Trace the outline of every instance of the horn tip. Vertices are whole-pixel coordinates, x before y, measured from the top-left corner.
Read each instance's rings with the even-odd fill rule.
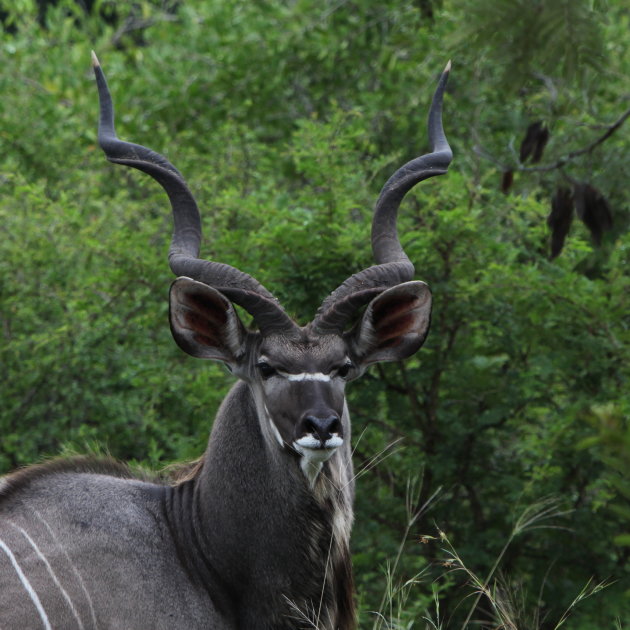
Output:
[[[91,54],[91,59],[92,65],[95,69],[96,68],[100,67],[100,63],[96,55],[96,54],[92,49]]]
[[[445,74],[449,73],[451,69],[451,60],[449,60],[443,72]]]

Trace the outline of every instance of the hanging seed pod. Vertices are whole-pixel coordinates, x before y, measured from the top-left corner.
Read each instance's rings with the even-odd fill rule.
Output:
[[[574,209],[574,201],[572,191],[566,187],[558,187],[551,201],[551,211],[547,219],[547,224],[551,230],[551,237],[550,256],[552,260],[559,255],[562,250],[573,219]]]
[[[525,162],[529,156],[533,154],[533,161],[536,162],[540,160],[545,146],[549,138],[549,131],[545,126],[543,121],[536,121],[528,126],[525,136],[521,144],[519,154],[521,163]]]
[[[512,170],[507,170],[502,173],[501,184],[501,190],[504,194],[508,194],[509,191],[513,183],[513,178],[514,174]]]
[[[531,162],[534,163],[538,163],[542,157],[545,147],[550,137],[550,133],[546,126],[543,125],[539,130],[537,134],[536,139],[535,145]]]
[[[611,229],[613,224],[611,211],[608,202],[598,189],[586,183],[579,183],[574,186],[574,202],[577,215],[583,222],[589,230],[594,241],[597,245],[601,244],[601,240],[604,232]]]
[[[521,162],[524,163],[531,154],[535,146],[535,141],[538,125],[541,123],[537,122],[535,123],[531,123],[528,127],[525,136],[522,141],[520,147],[519,157]]]

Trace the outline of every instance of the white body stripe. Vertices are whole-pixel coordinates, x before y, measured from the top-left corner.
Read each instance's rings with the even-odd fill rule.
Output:
[[[48,560],[43,554],[37,545],[23,528],[13,525],[13,526],[17,528],[27,540],[46,567],[51,578],[60,591],[62,595],[68,604],[76,620],[80,630],[84,630],[84,626],[74,605],[65,589],[61,585]]]
[[[46,630],[53,630],[45,611],[37,594],[19,565],[13,553],[4,542],[4,541],[0,539],[0,549],[5,552],[12,564],[23,586],[36,607],[42,621],[43,625]]]
[[[95,612],[91,597],[87,589],[84,581],[80,573],[74,564],[73,564],[67,551],[61,544],[52,528],[49,524],[37,510],[34,510],[35,515],[43,524],[47,529],[51,537],[59,549],[61,549],[65,556],[72,570],[76,576],[86,597],[90,611],[94,629],[96,630],[98,626]]]
[[[331,379],[330,375],[325,374],[321,373],[309,373],[289,374],[281,373],[290,381],[314,381],[329,382]]]

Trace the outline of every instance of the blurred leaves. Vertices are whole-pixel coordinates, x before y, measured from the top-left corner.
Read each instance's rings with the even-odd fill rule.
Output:
[[[590,0],[496,0],[492,2],[467,2],[463,0],[451,0],[452,10],[459,18],[458,29],[451,39],[460,46],[470,46],[491,56],[500,69],[503,87],[519,89],[528,77],[539,74],[555,77],[561,77],[570,82],[584,80],[587,70],[601,70],[605,57],[605,51],[602,22],[606,17],[604,3],[595,3]]]
[[[617,514],[626,524],[630,521],[630,478],[628,472],[630,468],[630,429],[628,409],[624,409],[616,403],[606,403],[593,406],[589,411],[587,418],[595,430],[595,435],[581,440],[580,448],[598,448],[611,473],[607,478],[607,482],[614,493],[606,503],[610,510]],[[620,533],[614,538],[614,542],[618,545],[626,547],[630,546],[630,532]]]

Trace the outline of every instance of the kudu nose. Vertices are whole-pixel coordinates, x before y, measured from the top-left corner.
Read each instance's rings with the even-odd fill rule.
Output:
[[[336,415],[330,415],[326,417],[322,417],[313,415],[307,415],[303,418],[301,428],[303,434],[311,434],[317,438],[323,444],[335,434],[339,434],[341,430],[340,418]]]

